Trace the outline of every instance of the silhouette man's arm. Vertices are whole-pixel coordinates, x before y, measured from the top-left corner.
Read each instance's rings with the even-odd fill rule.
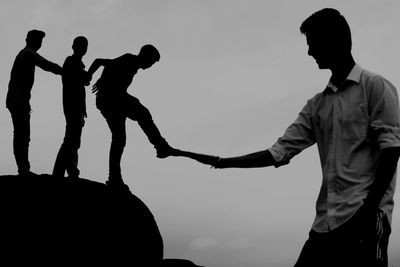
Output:
[[[112,60],[110,59],[96,58],[91,65],[88,70],[88,74],[91,75],[93,75],[101,66],[105,66]]]
[[[392,147],[381,150],[377,167],[375,175],[374,180],[370,188],[368,195],[363,204],[359,210],[356,215],[360,224],[360,229],[363,234],[367,236],[376,232],[377,212],[379,208],[380,203],[384,195],[388,189],[391,183],[396,171],[398,159],[400,154],[400,147]]]
[[[372,210],[376,210],[379,206],[380,203],[392,180],[396,170],[399,157],[400,153],[400,147],[392,147],[381,150],[377,167],[374,180],[370,188],[370,191],[365,201],[365,205]]]
[[[206,164],[218,169],[229,168],[249,168],[266,167],[271,166],[276,164],[271,154],[268,150],[263,150],[258,152],[236,157],[222,158],[215,156],[196,153],[184,151],[179,151],[176,156],[182,156],[190,158],[195,160],[201,163]]]
[[[50,61],[49,61],[41,56],[39,54],[35,53],[34,56],[35,65],[46,71],[51,72],[55,74],[60,75],[62,74],[62,67],[57,64]]]

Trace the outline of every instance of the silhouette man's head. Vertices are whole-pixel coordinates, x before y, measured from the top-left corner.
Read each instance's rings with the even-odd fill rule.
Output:
[[[82,36],[79,36],[75,38],[73,42],[72,48],[74,52],[74,54],[79,56],[82,57],[86,54],[88,47],[88,41],[86,37]]]
[[[336,63],[346,57],[351,56],[351,50],[352,44],[350,28],[345,18],[337,10],[330,8],[326,8],[314,13],[301,24],[300,32],[306,36],[308,47],[309,45],[308,54],[315,59],[320,69],[330,69],[335,66]]]
[[[152,65],[160,60],[160,55],[159,51],[152,45],[148,44],[142,47],[138,55],[142,69],[146,69],[152,66]]]
[[[26,42],[27,47],[28,47],[36,51],[39,50],[42,44],[42,41],[45,36],[45,32],[39,30],[33,29],[35,30],[32,30],[27,33]]]

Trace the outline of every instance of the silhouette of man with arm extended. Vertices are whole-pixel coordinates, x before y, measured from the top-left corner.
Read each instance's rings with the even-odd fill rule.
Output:
[[[57,156],[53,171],[53,175],[59,176],[63,177],[66,170],[70,178],[78,178],[80,173],[78,166],[78,150],[80,146],[82,130],[87,116],[86,109],[86,99],[85,86],[89,85],[91,77],[85,69],[85,66],[82,61],[83,56],[86,54],[88,46],[88,40],[83,36],[79,36],[74,39],[72,47],[73,51],[73,55],[67,57],[63,65],[62,84],[63,82],[63,108],[66,121],[65,137]]]
[[[35,67],[37,66],[46,71],[61,75],[62,69],[60,66],[45,59],[37,53],[41,46],[46,33],[38,30],[32,30],[27,33],[26,42],[26,46],[18,54],[15,59],[11,72],[6,102],[6,106],[11,114],[14,129],[13,142],[13,149],[18,169],[19,175],[35,175],[30,170],[29,153],[30,131],[30,118],[31,108],[30,104],[31,92],[34,83]]]
[[[391,228],[390,224],[393,210],[393,199],[396,177],[396,169],[400,151],[400,116],[398,95],[395,87],[383,77],[364,69],[354,61],[351,51],[351,32],[346,20],[337,10],[326,8],[314,13],[301,24],[300,31],[305,35],[308,46],[308,54],[314,58],[320,69],[330,69],[332,75],[326,88],[309,100],[295,120],[273,146],[265,150],[237,157],[224,158],[182,151],[178,154],[218,168],[249,168],[273,166],[278,167],[289,163],[291,158],[317,142],[322,168],[322,183],[316,206],[316,216],[307,240],[294,267],[317,266],[367,266],[380,267],[388,265],[387,249]]]
[[[151,115],[148,109],[140,103],[138,99],[127,93],[128,88],[139,69],[148,69],[161,58],[157,49],[151,45],[144,45],[137,56],[128,53],[114,59],[96,59],[90,67],[88,71],[91,76],[100,66],[104,66],[101,76],[95,84],[92,91],[97,94],[96,99],[96,105],[106,120],[111,131],[112,137],[109,158],[109,175],[107,183],[109,185],[119,187],[126,187],[122,179],[120,163],[123,152],[126,142],[126,129],[125,123],[127,118],[138,122],[139,125],[155,148],[157,153],[157,158],[165,158],[174,154],[174,150],[161,135],[158,129],[154,123]]]

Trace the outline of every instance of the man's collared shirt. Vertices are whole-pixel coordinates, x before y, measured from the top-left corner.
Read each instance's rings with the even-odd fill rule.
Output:
[[[379,151],[384,148],[400,146],[400,118],[399,103],[396,88],[388,81],[381,76],[363,69],[357,63],[349,74],[345,82],[338,89],[330,82],[323,92],[319,93],[309,100],[295,121],[287,129],[283,136],[269,149],[278,167],[289,163],[290,159],[306,148],[317,142],[322,170],[322,183],[316,205],[316,216],[312,228],[318,232],[327,232],[341,225],[351,218],[362,205],[369,192],[369,187],[373,182],[379,157]],[[396,178],[396,173],[380,204],[380,208],[387,214],[390,221],[394,204],[393,200]]]

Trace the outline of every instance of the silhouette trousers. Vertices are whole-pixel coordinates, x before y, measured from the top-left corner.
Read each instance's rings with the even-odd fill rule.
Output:
[[[29,154],[30,132],[30,119],[31,117],[30,112],[30,108],[29,104],[22,107],[15,107],[9,108],[11,115],[14,130],[13,133],[13,151],[15,158],[19,174],[20,174],[30,171],[30,164],[28,154]]]
[[[372,233],[366,237],[365,234],[360,234],[360,229],[363,222],[355,219],[358,216],[354,216],[350,220],[332,231],[325,233],[318,233],[312,230],[309,232],[309,238],[306,242],[294,267],[324,266],[327,267],[354,267],[358,266],[367,267],[388,267],[388,259],[387,250],[391,228],[387,216],[381,211],[379,211],[377,222],[376,233]]]
[[[65,114],[66,122],[65,136],[62,144],[58,153],[53,170],[53,175],[60,176],[64,176],[66,170],[69,177],[79,177],[80,172],[78,168],[78,150],[80,147],[82,130],[85,122],[83,114],[75,113],[77,114],[71,113],[73,114]]]
[[[123,99],[106,102],[102,99],[97,98],[96,105],[106,120],[111,131],[112,137],[109,156],[109,180],[118,180],[122,179],[121,168],[120,164],[124,148],[126,144],[126,119],[128,118],[134,121],[137,121],[139,125],[147,137],[149,141],[156,149],[168,145],[155,124],[149,111],[144,105],[142,105],[138,99],[128,94],[125,94]]]

